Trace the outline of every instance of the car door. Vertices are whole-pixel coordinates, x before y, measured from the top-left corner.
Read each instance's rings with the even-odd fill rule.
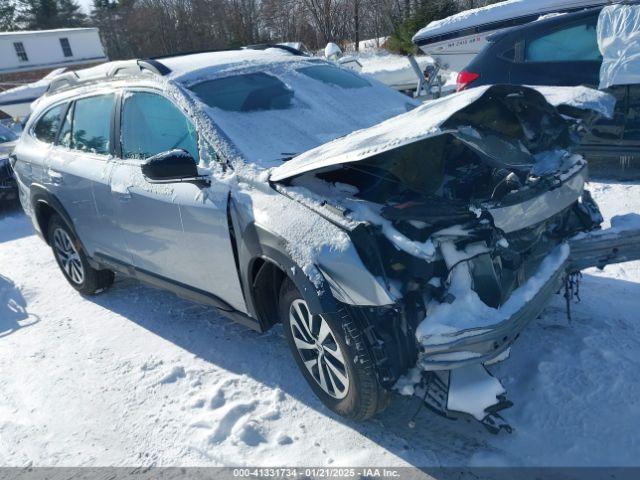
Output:
[[[91,257],[100,252],[117,258],[126,259],[127,253],[123,240],[118,234],[111,208],[109,178],[112,168],[113,134],[112,125],[116,94],[110,93],[84,97],[76,100],[70,104],[62,123],[56,144],[49,152],[43,179],[48,188],[62,204],[70,218],[79,237]]]
[[[185,149],[198,163],[199,159],[198,139],[193,124],[181,110],[160,93],[147,90],[135,90],[123,95],[120,118],[120,157],[111,180],[113,199],[118,211],[118,221],[125,238],[134,266],[140,271],[187,288],[213,295],[240,311],[247,312],[234,259],[227,219],[228,185],[213,180],[210,187],[192,183],[151,183],[141,174],[141,165],[151,156],[177,148]]]
[[[596,34],[597,16],[590,16],[565,25],[550,28],[530,34],[517,45],[516,53],[519,58],[512,66],[510,73],[510,82],[515,84],[534,85],[560,85],[564,86],[587,85],[596,87],[599,83],[599,74],[602,58],[598,47]]]

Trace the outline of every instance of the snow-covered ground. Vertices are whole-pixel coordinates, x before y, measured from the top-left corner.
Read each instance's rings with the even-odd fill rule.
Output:
[[[118,278],[112,289],[97,297],[83,298],[66,284],[48,248],[37,238],[25,217],[17,211],[0,213],[0,465],[321,465],[421,465],[640,465],[640,323],[640,261],[586,272],[580,291],[582,302],[573,306],[573,321],[567,323],[563,298],[558,295],[540,318],[531,324],[513,348],[511,358],[491,369],[503,382],[514,405],[505,415],[515,428],[514,434],[490,435],[476,423],[447,421],[423,409],[413,430],[406,425],[420,403],[415,399],[397,397],[390,408],[374,420],[361,424],[343,420],[323,407],[298,373],[279,328],[260,335],[220,317],[211,309],[196,305],[128,279]],[[640,212],[640,185],[595,182],[591,187],[607,218],[617,213]]]

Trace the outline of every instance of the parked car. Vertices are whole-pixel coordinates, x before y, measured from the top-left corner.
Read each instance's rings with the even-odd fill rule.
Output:
[[[566,151],[573,141],[573,125],[534,89],[506,86],[475,89],[422,105],[376,82],[318,59],[270,50],[203,53],[145,61],[118,62],[57,78],[36,105],[15,150],[14,166],[19,182],[21,202],[37,231],[50,246],[64,276],[81,294],[96,294],[111,286],[116,271],[213,307],[237,321],[261,332],[280,322],[298,367],[318,397],[335,412],[356,419],[368,418],[385,407],[396,381],[413,366],[426,373],[452,370],[499,360],[560,286],[574,264],[565,241],[577,233],[595,230],[602,219],[584,186],[588,174],[583,159]],[[632,258],[624,249],[600,244],[579,267]],[[591,99],[604,99],[605,94],[591,91]]]
[[[1,124],[0,125],[0,203],[17,199],[17,187],[9,161],[9,156],[15,146],[18,137],[13,131]]]
[[[458,90],[492,84],[571,86],[582,85],[599,88],[602,58],[597,39],[597,25],[602,6],[578,12],[553,16],[518,27],[505,30],[490,37],[489,43],[458,76]],[[621,166],[634,169],[631,173],[640,173],[640,138],[637,133],[640,129],[640,84],[627,84],[611,86],[605,90],[617,99],[613,118],[599,117],[592,119],[587,123],[589,134],[584,137],[578,150],[586,158],[593,161],[591,170],[613,175]]]

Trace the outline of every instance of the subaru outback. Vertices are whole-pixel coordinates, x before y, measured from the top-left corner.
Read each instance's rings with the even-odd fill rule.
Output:
[[[630,259],[638,242],[617,234],[602,240],[598,208],[584,188],[588,165],[572,151],[578,128],[537,90],[512,86],[481,87],[421,105],[375,81],[318,59],[274,48],[193,54],[159,59],[116,62],[56,77],[43,97],[36,102],[12,157],[22,204],[71,286],[87,296],[101,292],[113,284],[115,271],[213,307],[234,320],[261,332],[280,322],[294,358],[311,388],[330,409],[349,418],[366,419],[387,406],[393,388],[418,394],[434,409],[449,413],[446,391],[464,380],[455,373],[503,359],[514,341],[571,273],[585,267]],[[569,89],[561,100],[581,109],[578,99],[588,98],[605,115],[611,108],[606,94],[586,90],[573,97]],[[493,424],[500,396],[479,418]],[[576,246],[569,241],[580,232]]]

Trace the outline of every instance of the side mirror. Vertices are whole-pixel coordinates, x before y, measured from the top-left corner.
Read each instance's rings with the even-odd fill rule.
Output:
[[[206,181],[206,177],[199,175],[194,158],[186,150],[180,149],[176,149],[160,153],[149,158],[141,167],[142,173],[150,183],[166,183],[189,182],[194,182],[198,183]]]

